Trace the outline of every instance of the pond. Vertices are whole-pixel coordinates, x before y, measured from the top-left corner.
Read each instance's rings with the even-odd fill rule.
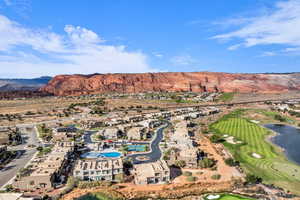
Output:
[[[286,155],[289,160],[294,162],[300,165],[300,129],[292,126],[279,124],[268,124],[263,126],[279,134],[271,138],[271,141],[275,144],[284,149]]]

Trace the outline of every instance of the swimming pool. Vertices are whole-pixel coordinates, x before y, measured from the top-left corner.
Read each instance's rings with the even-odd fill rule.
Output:
[[[85,153],[81,156],[84,158],[116,158],[121,156],[121,153],[117,152],[89,152]]]
[[[133,151],[142,152],[146,151],[146,145],[128,145],[127,148],[128,146],[128,151]]]

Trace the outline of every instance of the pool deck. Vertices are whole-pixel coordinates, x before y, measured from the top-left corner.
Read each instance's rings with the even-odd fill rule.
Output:
[[[169,122],[162,126],[162,127],[157,129],[155,136],[155,138],[150,142],[131,142],[131,145],[140,145],[152,143],[150,145],[150,152],[142,153],[142,152],[134,154],[128,155],[127,154],[127,158],[131,158],[133,163],[134,164],[138,164],[155,162],[161,159],[162,153],[160,149],[159,144],[163,138],[163,130],[169,126]],[[97,131],[87,131],[86,133],[85,142],[88,143],[94,143],[91,138],[92,134],[93,134]],[[139,157],[140,157],[143,156],[150,158],[147,160],[143,160],[143,161],[136,159]],[[113,150],[109,149],[111,150],[105,150],[102,152],[112,152]]]

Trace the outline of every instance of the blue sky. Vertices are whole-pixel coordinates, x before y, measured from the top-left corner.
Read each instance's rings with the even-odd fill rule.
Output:
[[[46,75],[84,73],[115,73],[120,72],[131,73],[167,71],[215,71],[243,73],[278,72],[293,72],[300,71],[300,0],[244,0],[240,1],[226,0],[150,0],[58,0],[0,0],[0,77],[35,77]]]

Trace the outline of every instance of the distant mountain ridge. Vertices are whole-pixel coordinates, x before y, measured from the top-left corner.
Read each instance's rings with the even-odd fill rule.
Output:
[[[0,92],[7,91],[18,91],[31,90],[29,91],[37,90],[45,85],[53,78],[48,76],[43,76],[43,77],[28,79],[0,79]]]
[[[118,73],[114,74],[66,75],[59,75],[54,77],[46,86],[42,87],[40,91],[45,92],[59,96],[77,95],[94,94],[115,92],[124,93],[157,92],[232,92],[251,93],[255,92],[260,93],[282,93],[292,91],[300,91],[300,73],[257,73],[253,74],[213,72],[163,72],[161,73],[152,73],[126,74]]]

